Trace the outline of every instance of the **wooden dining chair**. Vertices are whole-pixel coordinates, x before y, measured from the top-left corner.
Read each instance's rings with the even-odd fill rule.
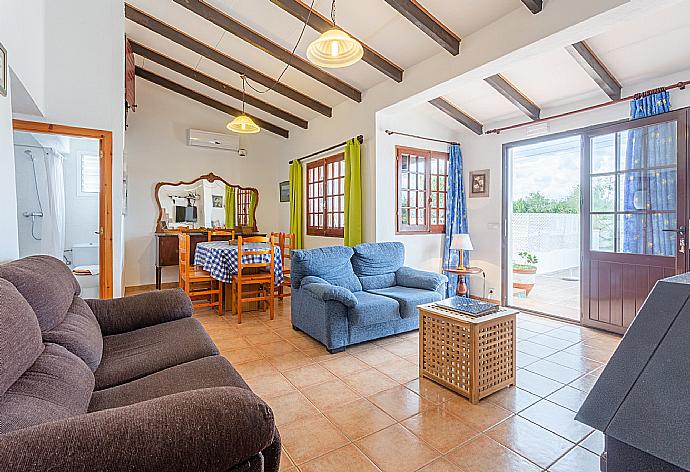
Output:
[[[179,249],[179,287],[183,289],[192,300],[194,309],[210,307],[215,307],[220,316],[222,313],[222,309],[223,305],[222,300],[223,295],[221,282],[211,277],[210,273],[197,266],[195,266],[191,260],[191,239],[189,234],[183,233],[178,235]],[[198,301],[201,297],[202,301]]]
[[[295,237],[294,233],[280,233],[272,232],[271,237],[274,241],[274,243],[280,247],[282,260],[283,272],[284,279],[282,283],[275,287],[275,297],[281,300],[291,295],[291,292],[284,290],[291,288],[290,271],[291,250],[295,249]]]
[[[237,274],[233,276],[232,288],[233,296],[233,313],[237,313],[238,324],[242,323],[242,304],[248,302],[260,302],[264,309],[268,306],[270,314],[270,320],[274,320],[274,273],[275,269],[274,252],[275,246],[271,237],[245,237],[239,236],[237,240],[238,247],[237,266]],[[265,262],[258,262],[252,263],[244,261],[245,257],[256,256],[268,256]],[[260,243],[265,244],[266,248],[248,248],[243,245],[249,243]]]
[[[223,238],[220,240],[227,240],[228,236],[230,240],[235,240],[235,233],[234,229],[213,229],[208,232],[208,242],[214,241],[214,238]]]

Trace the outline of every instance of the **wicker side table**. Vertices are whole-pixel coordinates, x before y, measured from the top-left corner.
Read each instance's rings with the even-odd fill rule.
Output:
[[[503,308],[497,313],[477,318],[462,315],[450,310],[436,307],[432,303],[419,306],[420,320],[420,376],[438,383],[466,397],[474,404],[483,398],[501,389],[515,384],[516,364],[516,344],[515,339],[517,311]]]

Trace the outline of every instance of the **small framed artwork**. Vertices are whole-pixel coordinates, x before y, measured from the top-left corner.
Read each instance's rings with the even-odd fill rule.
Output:
[[[490,172],[489,168],[484,170],[474,171],[470,172],[470,198],[475,197],[489,197]]]
[[[281,202],[290,202],[290,188],[289,181],[284,181],[279,183],[280,201]]]
[[[212,204],[214,208],[223,208],[223,196],[217,195],[213,195],[212,198]]]
[[[6,97],[7,93],[9,80],[8,75],[8,71],[7,50],[0,43],[0,95]]]

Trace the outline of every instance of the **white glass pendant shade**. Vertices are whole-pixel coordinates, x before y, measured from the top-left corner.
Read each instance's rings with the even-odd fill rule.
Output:
[[[340,68],[349,66],[361,60],[363,56],[363,48],[360,43],[345,32],[336,28],[334,28],[323,33],[320,37],[310,44],[307,50],[307,58],[314,64],[326,68]]]
[[[259,133],[261,129],[249,116],[242,114],[233,119],[233,121],[228,124],[227,128],[231,131],[242,134],[252,134]]]

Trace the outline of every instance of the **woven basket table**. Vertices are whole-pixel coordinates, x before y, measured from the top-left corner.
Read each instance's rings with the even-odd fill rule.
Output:
[[[516,344],[515,339],[517,311],[503,308],[497,313],[475,318],[436,306],[432,303],[419,306],[420,320],[420,376],[429,379],[466,397],[474,404],[483,398],[501,389],[515,384],[516,366]]]

